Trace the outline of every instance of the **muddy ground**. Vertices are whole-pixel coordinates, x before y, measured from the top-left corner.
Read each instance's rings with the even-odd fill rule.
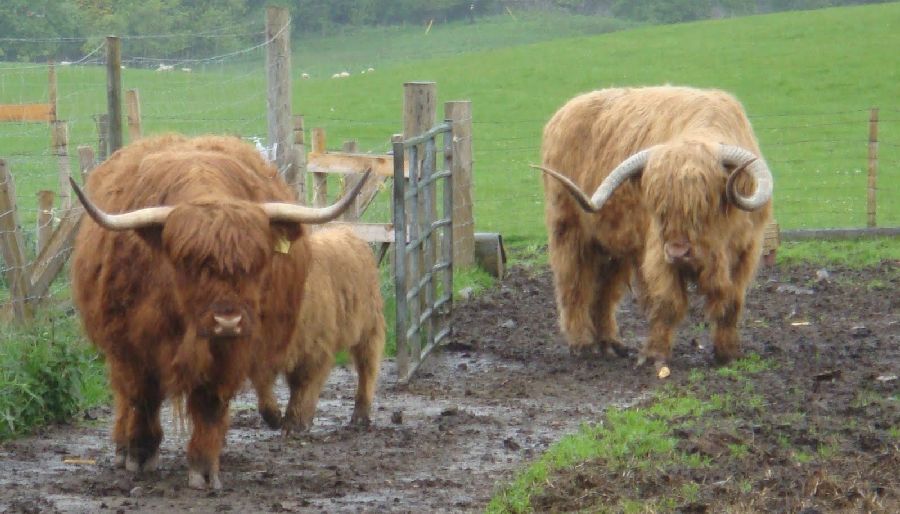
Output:
[[[491,495],[523,465],[584,421],[597,421],[608,406],[638,404],[664,383],[688,386],[691,369],[713,370],[699,302],[680,330],[670,378],[660,382],[649,369],[633,370],[633,359],[591,361],[571,357],[558,335],[550,275],[545,269],[516,269],[495,289],[456,306],[454,342],[431,358],[410,386],[395,385],[393,362],[384,363],[371,429],[362,432],[347,429],[355,384],[353,372],[336,368],[325,389],[312,433],[288,440],[262,426],[251,393],[242,394],[232,405],[232,425],[222,457],[223,492],[202,493],[186,488],[185,436],[167,419],[159,471],[137,477],[113,468],[109,409],[97,409],[71,425],[48,428],[35,436],[0,444],[0,512],[467,512],[483,510]],[[807,412],[804,422],[764,415],[755,426],[679,432],[683,452],[718,452],[736,437],[751,450],[740,459],[714,459],[703,476],[647,474],[637,477],[605,469],[600,462],[580,475],[564,476],[560,484],[533,499],[536,510],[575,510],[615,504],[622,497],[655,498],[685,479],[722,486],[675,509],[718,512],[730,506],[751,511],[798,511],[811,505],[827,513],[846,504],[809,501],[808,477],[820,470],[814,493],[849,498],[848,508],[859,508],[859,497],[874,498],[875,506],[896,505],[900,457],[898,453],[898,380],[889,378],[900,373],[900,271],[894,262],[864,270],[829,268],[826,278],[816,267],[762,270],[749,296],[744,324],[745,348],[781,365],[757,376],[774,412]],[[778,458],[779,440],[818,448],[831,424],[843,430],[835,460],[826,469],[799,466],[791,458]],[[647,328],[633,299],[623,300],[619,317],[623,339],[636,349]],[[782,495],[770,504],[744,495],[748,485]],[[727,392],[740,386],[724,378],[704,385]]]

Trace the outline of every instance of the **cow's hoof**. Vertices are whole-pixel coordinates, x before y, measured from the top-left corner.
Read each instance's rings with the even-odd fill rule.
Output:
[[[209,478],[209,480],[207,480],[204,474],[195,470],[189,470],[188,480],[188,484],[190,488],[203,490],[210,489],[218,491],[222,489],[222,485],[218,475],[218,473],[212,473]]]
[[[648,364],[653,364],[655,371],[660,372],[664,368],[668,368],[668,364],[669,356],[653,352],[645,352],[640,352],[635,365],[635,369],[640,368]]]
[[[741,351],[739,349],[735,349],[723,350],[718,348],[714,348],[714,360],[717,365],[726,365],[737,359],[741,358],[743,356]]]
[[[293,436],[298,436],[309,432],[311,428],[311,423],[306,423],[285,418],[282,425],[282,436],[286,438]]]
[[[159,460],[159,451],[155,452],[142,462],[140,462],[139,458],[130,452],[124,459],[124,466],[127,471],[137,473],[154,471],[158,468]]]
[[[126,464],[126,451],[124,447],[116,447],[115,455],[113,461],[114,467],[119,468],[125,468]]]
[[[604,355],[610,358],[624,358],[629,356],[629,349],[622,343],[615,339],[608,339],[600,342],[599,345],[601,348]]]
[[[351,417],[350,424],[350,428],[363,429],[367,428],[371,425],[371,421],[367,412],[358,414],[355,410]]]
[[[571,356],[577,359],[581,359],[587,357],[592,357],[598,354],[600,349],[598,344],[586,344],[584,345],[570,346],[569,351]]]
[[[276,430],[282,427],[282,418],[281,413],[277,410],[261,410],[260,413],[264,421],[269,428]]]

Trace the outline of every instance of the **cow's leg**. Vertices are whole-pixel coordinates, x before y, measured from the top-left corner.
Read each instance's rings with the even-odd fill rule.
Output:
[[[274,386],[277,376],[271,369],[261,370],[254,369],[251,375],[251,381],[256,392],[258,400],[258,411],[269,428],[276,429],[281,428],[282,422],[282,418],[281,411],[273,392]]]
[[[595,278],[594,295],[592,309],[595,332],[595,339],[598,349],[610,356],[626,356],[627,352],[619,337],[616,316],[616,308],[631,277],[631,267],[627,262],[621,259],[602,259],[598,266],[598,270]]]
[[[354,362],[358,377],[358,382],[353,413],[350,422],[352,426],[368,426],[370,422],[370,411],[378,375],[384,336],[384,335],[373,334],[365,340],[351,348],[350,352]]]
[[[738,326],[743,307],[746,290],[758,265],[759,253],[757,247],[751,249],[738,254],[729,274],[711,288],[707,295],[706,308],[708,317],[713,323],[713,342],[716,362],[723,364],[727,363],[741,356],[740,341]]]
[[[224,395],[217,391],[206,386],[195,388],[190,394],[188,400],[188,408],[193,424],[193,432],[187,448],[187,455],[189,467],[188,481],[191,488],[204,489],[209,488],[217,490],[222,488],[219,476],[219,459],[228,426],[228,395]]]
[[[664,367],[671,357],[672,342],[676,328],[686,314],[688,307],[688,301],[685,281],[676,272],[667,266],[651,267],[643,266],[642,271],[641,291],[643,303],[648,312],[650,324],[650,333],[641,352],[638,362],[638,366],[649,360],[655,363],[657,368]]]
[[[560,327],[573,354],[589,353],[596,342],[591,310],[594,303],[594,286],[597,281],[598,268],[594,264],[596,256],[590,254],[591,249],[583,247],[575,219],[561,218],[550,222],[549,252],[551,268],[553,272]]]
[[[287,380],[290,390],[290,398],[285,413],[282,426],[282,430],[285,435],[295,432],[303,432],[311,429],[320,392],[329,374],[334,361],[333,356],[329,354],[301,359],[299,364],[287,374]]]
[[[110,380],[115,393],[116,417],[113,433],[113,438],[116,445],[114,464],[133,472],[152,471],[157,468],[159,457],[159,446],[162,440],[162,430],[159,413],[163,398],[163,393],[157,376],[144,373],[120,362],[111,363]]]

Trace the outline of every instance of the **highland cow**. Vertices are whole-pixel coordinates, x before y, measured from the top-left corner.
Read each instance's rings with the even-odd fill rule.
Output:
[[[115,464],[135,472],[157,467],[161,440],[160,407],[165,398],[185,396],[193,431],[187,449],[190,487],[220,489],[219,458],[228,425],[229,400],[248,378],[251,362],[260,355],[282,352],[296,327],[310,256],[304,223],[323,223],[340,215],[350,204],[359,187],[331,207],[314,209],[293,204],[295,196],[271,164],[264,162],[254,147],[236,138],[211,136],[191,139],[175,135],[142,139],[120,150],[90,174],[86,187],[91,199],[72,183],[90,218],[81,227],[75,243],[72,271],[73,296],[89,337],[105,354],[115,401]]]
[[[650,359],[660,368],[670,359],[673,334],[688,309],[688,287],[692,282],[705,298],[706,313],[712,324],[715,358],[724,363],[740,355],[738,324],[746,290],[758,265],[764,228],[771,215],[772,176],[761,155],[750,124],[739,101],[723,91],[664,86],[660,87],[603,89],[575,97],[558,110],[544,129],[542,151],[545,197],[545,217],[561,328],[573,352],[626,353],[619,339],[615,311],[622,294],[636,274],[640,299],[649,316],[650,330],[638,364]]]
[[[318,230],[307,238],[311,255],[303,302],[291,343],[284,355],[266,354],[256,361],[251,373],[251,379],[257,393],[259,413],[271,428],[281,428],[285,434],[308,430],[312,424],[320,392],[333,366],[336,353],[348,349],[356,369],[358,382],[353,413],[350,421],[352,426],[367,426],[385,340],[385,324],[377,265],[371,249],[347,228]],[[275,378],[283,372],[290,390],[290,398],[283,418],[272,391]]]

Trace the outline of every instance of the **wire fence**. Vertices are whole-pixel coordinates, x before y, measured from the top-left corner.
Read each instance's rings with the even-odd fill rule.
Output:
[[[860,105],[852,109],[830,111],[752,112],[750,117],[766,158],[775,175],[775,215],[782,229],[865,228],[869,211],[870,169],[869,160],[871,107],[879,107],[876,193],[877,205],[876,224],[881,227],[900,227],[900,107]],[[267,129],[265,56],[267,40],[261,27],[244,26],[233,28],[256,39],[247,48],[213,50],[204,55],[137,55],[128,48],[136,38],[122,38],[123,89],[139,89],[142,126],[145,134],[173,131],[187,134],[224,133],[265,142]],[[508,242],[544,242],[543,197],[538,176],[527,171],[527,163],[538,161],[541,131],[549,116],[505,116],[501,119],[479,119],[478,97],[473,99],[474,195],[475,220],[480,228],[500,232]],[[5,159],[15,180],[17,216],[26,263],[37,258],[39,208],[36,197],[40,190],[58,190],[60,157],[51,143],[46,123],[0,122],[0,158]],[[97,115],[106,112],[106,82],[103,45],[95,45],[88,38],[66,42],[84,49],[81,59],[56,64],[58,118],[68,122],[68,152],[73,171],[78,169],[76,150],[80,145],[98,146]],[[297,66],[293,81],[301,99],[297,112],[310,105],[305,127],[324,127],[329,133],[329,148],[338,148],[345,139],[356,139],[359,151],[383,154],[391,150],[391,135],[402,131],[402,109],[373,109],[374,115],[356,116],[327,106],[340,104],[344,88],[334,95],[308,99],[301,66]],[[48,101],[48,65],[0,63],[0,104],[38,103]],[[4,261],[0,267],[0,304],[9,298],[7,282],[13,271],[28,272]],[[389,220],[389,201],[374,204],[367,216]],[[64,279],[51,286],[52,298],[67,301],[68,287]],[[175,34],[138,37],[194,37],[215,41],[223,32],[200,34]],[[0,230],[0,236],[11,237],[8,231]],[[52,217],[60,218],[59,206]],[[518,112],[512,104],[507,112]],[[12,214],[0,211],[0,217]]]

